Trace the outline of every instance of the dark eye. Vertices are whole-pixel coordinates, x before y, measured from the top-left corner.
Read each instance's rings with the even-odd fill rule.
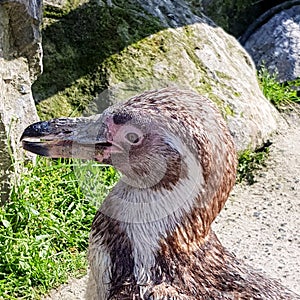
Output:
[[[140,138],[138,134],[134,133],[127,133],[125,137],[130,143],[135,144],[139,142]]]

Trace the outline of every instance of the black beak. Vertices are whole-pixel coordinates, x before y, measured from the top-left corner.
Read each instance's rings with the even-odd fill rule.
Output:
[[[21,137],[23,148],[28,151],[44,156],[55,158],[78,158],[92,160],[103,161],[103,151],[112,145],[107,141],[105,135],[106,129],[105,124],[103,124],[101,115],[97,115],[92,117],[72,118],[60,118],[42,122],[34,123],[25,129]]]

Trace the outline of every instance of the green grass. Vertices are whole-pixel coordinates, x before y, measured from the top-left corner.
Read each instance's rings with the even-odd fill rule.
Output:
[[[81,182],[87,182],[86,174],[96,173],[100,166],[89,165],[88,168],[82,168],[82,162],[77,169],[78,162],[64,160],[49,160],[42,158],[38,158],[36,165],[28,164],[28,170],[23,174],[19,184],[14,187],[11,193],[10,201],[0,208],[0,299],[39,299],[39,295],[64,282],[70,277],[75,277],[84,274],[87,266],[86,253],[89,232],[96,209],[95,204],[90,201],[85,189]],[[103,172],[97,172],[98,186],[102,187],[102,196],[99,200],[99,204],[107,192],[118,178],[118,174],[110,167],[105,167]]]
[[[265,96],[276,108],[280,109],[287,105],[294,103],[300,103],[300,98],[297,94],[297,87],[300,87],[300,79],[286,83],[280,83],[277,79],[277,75],[275,74],[271,75],[264,66],[262,67],[258,73],[258,77],[260,84],[262,90]]]
[[[38,158],[35,165],[29,164],[26,171],[22,176],[19,184],[13,187],[9,202],[0,208],[0,299],[39,299],[41,294],[45,294],[52,288],[67,281],[69,277],[77,277],[85,274],[87,266],[86,253],[89,233],[92,221],[97,209],[105,196],[120,176],[112,167],[104,167],[92,162],[86,163],[74,160],[53,160]],[[240,157],[239,172],[239,178],[249,180],[254,165],[259,162],[261,165],[261,158],[264,154],[245,151]],[[98,172],[101,167],[102,172]]]
[[[278,110],[282,110],[283,108],[291,106],[294,103],[300,103],[300,98],[297,93],[297,89],[299,89],[300,85],[300,80],[298,80],[286,83],[280,83],[277,78],[276,74],[271,75],[265,67],[261,67],[260,71],[258,73],[258,77],[262,91],[265,96]],[[255,183],[255,176],[258,170],[265,166],[265,163],[268,157],[269,151],[269,144],[267,143],[255,151],[251,150],[246,150],[240,153],[239,154],[239,160],[237,174],[237,182],[245,181],[249,184]]]
[[[255,176],[258,170],[262,169],[261,168],[266,166],[266,161],[269,155],[269,146],[272,144],[268,141],[261,147],[255,150],[256,151],[250,150],[245,150],[240,153],[239,154],[237,172],[237,181],[238,183],[245,182],[251,185],[255,183]]]

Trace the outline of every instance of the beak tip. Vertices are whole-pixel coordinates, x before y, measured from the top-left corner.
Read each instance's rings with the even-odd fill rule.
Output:
[[[49,134],[50,130],[49,121],[44,121],[42,122],[38,122],[30,125],[26,128],[21,136],[20,141],[21,141],[25,138],[31,137],[35,137],[38,138],[43,136]]]
[[[26,136],[24,133],[24,131],[21,136],[19,141],[22,142],[23,140]]]

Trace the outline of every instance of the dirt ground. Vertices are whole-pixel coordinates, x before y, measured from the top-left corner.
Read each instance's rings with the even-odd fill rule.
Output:
[[[262,270],[271,278],[275,278],[296,293],[300,294],[300,166],[300,109],[284,116],[289,126],[283,125],[271,139],[270,156],[267,162],[267,167],[262,169],[255,178],[257,182],[251,186],[244,184],[236,185],[229,200],[217,220],[214,228],[223,245],[240,258],[257,269]]]
[[[300,183],[300,110],[299,108],[290,113],[283,114],[285,121],[271,138],[270,156],[267,162],[267,166],[260,170],[255,178],[257,182],[252,185],[240,184],[236,185],[225,207],[216,221],[213,227],[222,243],[239,258],[243,260],[248,264],[266,273],[267,276],[278,280],[296,293],[300,294]],[[84,299],[84,293],[87,277],[79,279],[72,279],[69,283],[53,291],[42,300],[78,300]]]

